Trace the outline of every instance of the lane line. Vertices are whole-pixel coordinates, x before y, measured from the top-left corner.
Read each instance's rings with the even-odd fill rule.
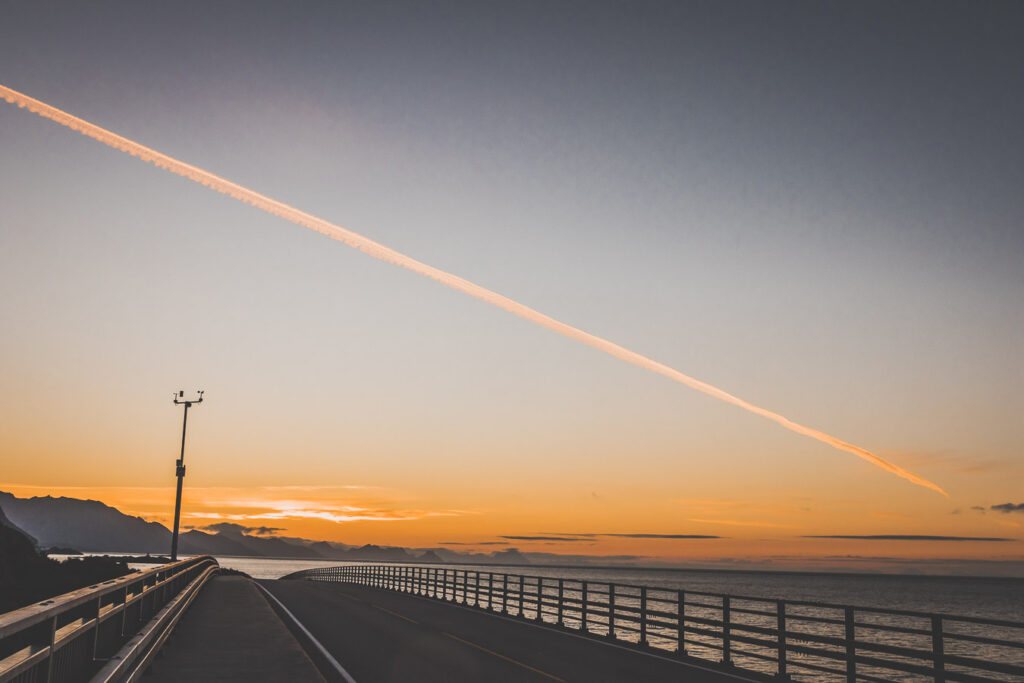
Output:
[[[373,603],[370,603],[372,607],[396,617],[400,618],[414,624],[420,624],[413,619],[388,609],[380,606]]]
[[[259,588],[271,599],[277,604],[280,608],[309,639],[341,676],[346,683],[356,683],[355,679],[348,673],[345,669],[331,654],[277,597],[255,580],[253,583]]]
[[[442,635],[446,636],[454,640],[511,663],[553,680],[565,683],[564,679],[555,676],[514,659],[493,651],[449,633],[441,631]]]
[[[747,677],[734,673],[720,670],[688,661],[684,661],[667,656],[635,649],[627,646],[557,628],[550,624],[541,625],[531,621],[519,619],[515,617],[503,615],[497,612],[489,612],[482,609],[450,602],[437,600],[414,595],[406,596],[433,604],[443,604],[477,614],[489,615],[496,618],[566,636],[592,643],[618,649],[638,655],[655,658],[685,668],[691,668],[748,683],[758,683],[759,679]]]

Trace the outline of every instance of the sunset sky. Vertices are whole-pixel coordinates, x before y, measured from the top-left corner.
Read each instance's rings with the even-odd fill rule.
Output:
[[[162,152],[328,220],[887,459],[945,489],[948,499],[835,449],[133,158],[0,100],[0,491],[99,499],[128,513],[169,524],[181,423],[171,392],[206,390],[206,400],[190,412],[183,524],[198,527],[224,521],[346,543],[635,556],[667,562],[865,570],[913,566],[961,571],[973,560],[1024,576],[1024,47],[1024,8],[1018,3],[326,3],[174,3],[165,7],[120,3],[0,4],[0,83]],[[944,536],[962,540],[851,538]]]

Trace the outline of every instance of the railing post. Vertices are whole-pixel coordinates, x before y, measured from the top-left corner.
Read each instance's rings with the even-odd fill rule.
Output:
[[[944,638],[942,620],[942,616],[934,615],[931,619],[933,663],[935,683],[944,683],[946,678],[944,652]]]
[[[543,577],[537,577],[537,602],[536,621],[543,622]]]
[[[682,589],[677,592],[677,654],[683,657],[686,653],[685,616],[685,593]]]
[[[608,611],[608,638],[615,639],[615,584],[609,584]]]
[[[128,586],[125,586],[121,591],[121,620],[120,618],[121,625],[120,634],[122,638],[128,635],[127,630],[128,594]]]
[[[722,662],[725,664],[731,664],[731,643],[730,620],[730,596],[722,596]]]
[[[589,632],[588,625],[588,615],[587,611],[588,603],[588,581],[582,581],[581,592],[581,625],[580,629],[585,632]]]
[[[56,641],[57,623],[57,617],[55,616],[50,620],[49,637],[49,650],[46,661],[46,682],[51,683],[54,679],[54,675],[55,653],[54,649]]]
[[[563,578],[558,578],[558,594],[557,617],[557,626],[564,626],[564,582]]]
[[[785,602],[782,600],[778,600],[777,605],[777,670],[778,676],[783,678],[787,676],[787,657],[786,634],[786,623]]]
[[[647,590],[646,586],[641,586],[640,607],[640,612],[639,616],[640,624],[640,643],[643,647],[648,645],[647,634]]]
[[[487,595],[488,599],[487,608],[488,611],[493,611],[493,605],[494,593],[493,589],[494,579],[494,572],[488,572],[488,580]]]
[[[847,683],[856,683],[856,661],[854,609],[851,607],[845,607],[845,639],[846,661],[846,675]]]
[[[100,616],[102,599],[101,597],[97,597],[94,610],[89,610],[94,613],[90,615],[95,618],[93,630],[92,658],[94,661],[98,658],[99,646],[100,623],[99,616]],[[166,595],[166,589],[161,589],[161,606],[164,601],[163,599]],[[158,581],[161,576],[158,573]]]
[[[519,575],[517,603],[518,608],[518,612],[517,616],[524,619],[524,575]]]
[[[508,582],[508,575],[504,573],[502,575],[502,594],[501,613],[507,615],[508,611],[507,610]]]

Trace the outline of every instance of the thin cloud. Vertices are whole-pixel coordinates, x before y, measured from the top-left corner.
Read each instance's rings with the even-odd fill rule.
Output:
[[[639,539],[717,539],[723,537],[715,535],[693,534],[666,534],[644,533],[581,533],[573,534],[553,532],[545,535],[531,536],[502,536],[500,538],[516,540],[551,541],[577,542],[592,541],[596,538],[601,537],[630,538]]]
[[[202,530],[220,532],[231,532],[233,531],[260,536],[264,536],[275,535],[285,529],[279,527],[257,526],[246,526],[228,522],[220,522],[199,527],[192,527]]]
[[[868,540],[918,541],[942,541],[965,542],[1013,542],[1017,539],[996,537],[968,537],[924,535],[805,535],[800,538],[831,539]]]
[[[1003,503],[1005,504],[992,505],[990,509],[993,511],[997,511],[1006,514],[1017,512],[1024,513],[1024,503]]]
[[[592,542],[593,538],[577,537],[555,536],[501,536],[500,538],[509,540],[530,541],[559,542]]]
[[[902,468],[863,448],[816,429],[798,423],[780,414],[749,402],[721,389],[603,338],[574,327],[465,279],[419,261],[364,236],[191,165],[130,140],[0,84],[0,97],[11,103],[133,156],[295,224],[318,232],[380,260],[409,270],[518,316],[547,329],[660,375],[773,422],[790,431],[859,457],[883,470],[948,497],[944,490],[932,482]]]
[[[508,541],[495,541],[473,542],[462,542],[444,541],[439,543],[439,545],[452,546],[481,546],[504,545],[508,545]]]
[[[713,535],[691,534],[653,534],[643,533],[623,534],[610,533],[606,534],[599,534],[600,536],[611,537],[636,538],[647,539],[717,539],[722,536]]]

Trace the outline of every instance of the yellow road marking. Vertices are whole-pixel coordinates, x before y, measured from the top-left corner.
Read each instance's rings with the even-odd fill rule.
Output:
[[[565,683],[564,680],[548,673],[525,664],[514,659],[490,650],[484,647],[458,637],[446,632],[442,632],[443,635],[506,661],[512,663],[553,680]]]
[[[415,624],[420,623],[408,617],[395,612],[375,604],[370,604],[377,609],[399,618],[403,619],[409,622]]]

